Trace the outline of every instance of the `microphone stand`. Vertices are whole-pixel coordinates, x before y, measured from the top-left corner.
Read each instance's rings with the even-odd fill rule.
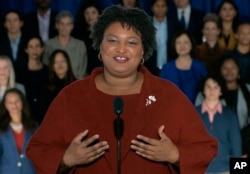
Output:
[[[117,174],[121,174],[121,121],[120,114],[117,113],[116,125],[117,127]]]

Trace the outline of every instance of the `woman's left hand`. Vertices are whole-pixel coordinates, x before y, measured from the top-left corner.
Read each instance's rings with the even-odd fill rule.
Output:
[[[131,143],[131,149],[135,150],[137,154],[145,158],[153,161],[162,162],[168,162],[173,164],[177,164],[179,161],[179,152],[177,148],[173,142],[171,140],[164,132],[164,125],[163,125],[158,129],[158,133],[160,137],[160,140],[154,139],[141,135],[137,135],[137,140],[132,140]]]

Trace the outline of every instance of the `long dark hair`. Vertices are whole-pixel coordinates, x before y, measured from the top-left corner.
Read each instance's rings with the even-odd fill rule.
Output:
[[[76,78],[73,73],[69,56],[66,51],[58,49],[54,51],[50,57],[49,62],[48,78],[47,87],[49,91],[53,93],[56,90],[56,86],[55,82],[58,78],[57,74],[55,73],[54,68],[55,59],[57,54],[62,54],[66,61],[68,68],[68,70],[64,78],[63,79],[65,86],[70,83],[77,79]]]
[[[220,17],[218,18],[221,18],[219,15],[220,12],[222,7],[225,3],[230,3],[228,4],[232,5],[236,12],[237,13],[233,20],[233,25],[232,23],[233,31],[236,32],[236,29],[238,25],[239,21],[239,11],[237,6],[233,0],[222,0],[222,1],[219,5],[217,9],[217,10],[216,14]],[[221,21],[222,23],[222,20]]]
[[[249,116],[250,114],[250,94],[249,90],[248,90],[245,82],[240,78],[238,78],[237,82],[239,86],[242,91],[242,92],[247,104],[248,114]],[[220,58],[218,66],[218,71],[220,75],[221,68],[226,61],[231,60],[237,65],[239,74],[240,76],[240,66],[238,61],[237,58],[232,55],[224,55]],[[226,96],[229,90],[227,89],[225,93],[225,97]]]
[[[80,4],[80,8],[79,8],[77,13],[76,16],[76,20],[75,25],[78,30],[76,31],[80,32],[81,30],[81,32],[87,29],[88,25],[86,22],[85,18],[84,17],[84,13],[87,8],[92,7],[93,7],[98,11],[99,15],[100,15],[102,11],[101,7],[97,1],[95,0],[86,0],[88,1],[84,1]]]
[[[23,93],[19,90],[15,88],[9,88],[5,93],[2,101],[0,104],[0,132],[5,132],[8,128],[9,124],[11,121],[10,113],[9,112],[5,106],[6,98],[8,94],[12,93],[16,94],[20,97],[22,104],[22,122],[24,129],[29,131],[34,132],[36,128],[36,125],[34,120],[31,116],[30,111],[27,100],[26,99]]]

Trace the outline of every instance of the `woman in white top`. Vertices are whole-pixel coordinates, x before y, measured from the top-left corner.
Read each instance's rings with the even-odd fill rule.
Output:
[[[22,84],[16,83],[15,78],[15,74],[13,66],[11,61],[9,57],[4,55],[0,55],[0,101],[1,101],[6,90],[10,88],[16,88],[20,90],[24,94],[26,94],[24,86]]]

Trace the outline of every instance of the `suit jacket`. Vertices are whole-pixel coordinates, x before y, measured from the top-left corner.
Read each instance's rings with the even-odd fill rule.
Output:
[[[24,33],[21,35],[20,42],[18,47],[18,51],[16,60],[14,60],[12,53],[11,44],[10,46],[10,41],[6,32],[4,33],[0,39],[0,54],[3,55],[7,55],[11,60],[13,64],[15,72],[16,77],[16,81],[20,83],[21,83],[21,80],[20,80],[22,76],[22,70],[27,64],[28,60],[27,55],[25,51],[25,49],[27,42],[27,38]]]
[[[167,62],[174,59],[173,58],[169,56],[171,56],[170,51],[171,53],[171,41],[173,36],[174,30],[174,24],[171,18],[167,17],[167,36],[168,38],[166,46],[167,48]],[[147,67],[149,71],[153,74],[157,76],[159,76],[160,72],[160,71],[157,66],[157,51],[155,48],[154,51],[152,55],[149,60],[148,60],[144,63],[145,67]]]
[[[23,32],[27,35],[31,37],[34,36],[40,36],[39,31],[39,24],[37,15],[37,11],[31,13],[26,15],[24,19],[24,23]],[[57,31],[55,27],[55,20],[57,13],[55,11],[51,10],[51,13],[49,25],[49,39],[56,36],[57,35]]]
[[[191,7],[190,21],[189,22],[186,30],[190,32],[193,35],[197,45],[201,44],[202,42],[202,33],[203,19],[205,15],[205,13],[204,12],[197,9]],[[171,18],[168,19],[171,19],[173,23],[174,21],[174,31],[177,31],[182,30],[181,23],[180,25],[177,13],[177,9],[176,8],[174,9],[169,11]]]
[[[126,174],[178,174],[171,163],[167,163],[150,161],[139,156],[130,148],[131,142],[139,134],[154,138],[159,139],[157,131],[161,125],[165,125],[165,132],[176,145],[179,150],[180,158],[180,172],[183,174],[199,174],[204,173],[210,161],[217,154],[217,144],[215,140],[208,135],[193,106],[178,88],[174,85],[167,81],[154,76],[147,71],[145,67],[139,69],[144,75],[144,81],[140,94],[123,95],[124,107],[121,117],[124,124],[123,135],[121,139],[121,173]],[[98,68],[93,71],[91,75],[81,80],[76,81],[62,90],[53,101],[48,110],[44,120],[30,141],[27,150],[27,154],[36,167],[39,174],[55,174],[60,164],[62,158],[66,150],[75,136],[86,129],[89,130],[88,138],[98,133],[100,136],[100,141],[107,141],[110,149],[106,151],[105,155],[88,165],[75,166],[70,173],[79,174],[98,174],[96,173],[109,174],[116,173],[117,169],[117,140],[115,136],[113,124],[115,120],[115,114],[113,108],[113,101],[115,96],[104,93],[97,89],[95,83],[95,76],[103,72],[103,68]]]
[[[24,133],[24,140],[21,152],[21,154],[20,155],[17,149],[15,140],[14,135],[11,128],[9,127],[5,133],[1,134],[0,135],[0,173],[3,174],[11,173],[12,174],[36,174],[35,169],[33,166],[31,162],[27,157],[25,153],[26,148],[29,140],[32,135],[30,132],[26,131]]]

